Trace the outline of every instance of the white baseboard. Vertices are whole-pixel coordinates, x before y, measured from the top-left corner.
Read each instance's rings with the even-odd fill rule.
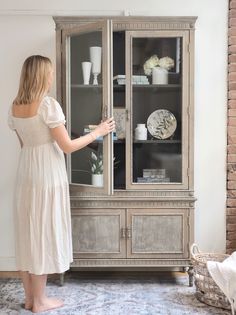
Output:
[[[16,271],[15,261],[15,257],[0,257],[0,271]]]

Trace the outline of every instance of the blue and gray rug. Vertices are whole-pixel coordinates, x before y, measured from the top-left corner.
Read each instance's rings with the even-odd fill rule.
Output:
[[[98,279],[94,278],[90,279],[68,277],[63,287],[58,286],[58,280],[54,279],[48,280],[47,291],[49,296],[54,296],[62,298],[65,304],[62,308],[52,311],[45,312],[40,314],[61,315],[155,315],[159,314],[164,315],[205,315],[209,314],[216,315],[228,315],[231,313],[225,310],[208,306],[200,302],[195,298],[194,293],[195,289],[188,287],[188,277],[179,277],[176,279],[165,279],[161,278],[145,279],[122,279]],[[23,289],[20,280],[14,279],[2,279],[0,282],[0,315],[18,315],[16,314],[28,315],[33,314],[29,311],[22,309],[23,297]]]

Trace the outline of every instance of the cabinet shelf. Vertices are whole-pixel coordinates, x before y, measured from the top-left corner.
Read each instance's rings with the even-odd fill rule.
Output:
[[[168,84],[164,85],[154,84],[133,84],[132,86],[134,90],[142,90],[147,89],[148,91],[153,90],[163,91],[170,90],[176,90],[181,89],[181,85],[179,84]],[[127,85],[122,85],[114,84],[113,87],[114,90],[117,91],[124,91],[126,86]]]
[[[181,143],[181,140],[176,140],[168,139],[170,140],[166,139],[168,140],[134,140],[133,143],[138,144],[142,144],[140,143],[145,144],[174,144]]]
[[[132,86],[135,91],[137,91],[147,89],[148,91],[152,90],[156,91],[177,90],[181,89],[181,85],[179,84],[170,84],[164,85],[152,84],[146,85],[137,84],[133,84]],[[98,89],[102,89],[103,85],[99,84],[98,85],[94,85],[90,84],[91,85],[77,84],[71,84],[71,88],[76,89],[94,89],[94,90]],[[125,91],[125,89],[126,85],[122,85],[114,84],[113,87],[114,91],[121,92]]]
[[[154,89],[163,90],[180,89],[182,85],[178,84],[168,84],[164,85],[154,84],[134,84],[132,85],[134,89]],[[71,88],[82,89],[96,89],[101,88],[104,86],[101,84],[96,85],[88,84],[90,85],[78,84],[71,84]],[[118,90],[117,91],[121,90],[125,90],[126,85],[122,85],[114,84],[113,86],[114,90]]]
[[[176,140],[169,139],[165,140],[134,140],[133,143],[136,144],[180,144],[181,142],[181,140]],[[125,140],[124,140],[118,139],[120,140],[113,140],[114,144],[125,144]]]
[[[90,85],[78,84],[71,84],[71,88],[80,89],[100,89],[104,86],[100,84],[96,85],[88,84]]]

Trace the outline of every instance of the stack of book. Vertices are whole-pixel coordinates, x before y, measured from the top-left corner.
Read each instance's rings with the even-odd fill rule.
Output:
[[[84,128],[83,134],[85,135],[93,131],[97,126],[98,125],[86,125]],[[117,140],[117,137],[115,132],[113,132],[113,140]],[[96,139],[98,141],[102,141],[103,139],[103,137],[101,136]]]
[[[132,84],[141,84],[145,85],[149,84],[149,83],[148,79],[146,75],[133,75],[132,78]],[[120,85],[124,85],[126,82],[126,76],[124,75],[117,75],[113,77],[113,80],[117,80],[117,84]]]
[[[164,169],[143,169],[143,177],[137,177],[137,182],[140,183],[157,183],[166,182],[170,182],[170,178],[168,177],[166,177],[166,170]]]

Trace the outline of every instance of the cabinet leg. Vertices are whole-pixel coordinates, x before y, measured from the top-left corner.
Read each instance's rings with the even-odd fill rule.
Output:
[[[189,272],[188,271],[189,267],[185,267],[187,266],[183,267],[183,273]]]
[[[64,277],[65,273],[61,273],[60,276],[60,286],[63,286],[64,284]]]
[[[192,287],[193,285],[193,281],[194,271],[192,266],[190,266],[188,270],[189,280],[189,286]]]

